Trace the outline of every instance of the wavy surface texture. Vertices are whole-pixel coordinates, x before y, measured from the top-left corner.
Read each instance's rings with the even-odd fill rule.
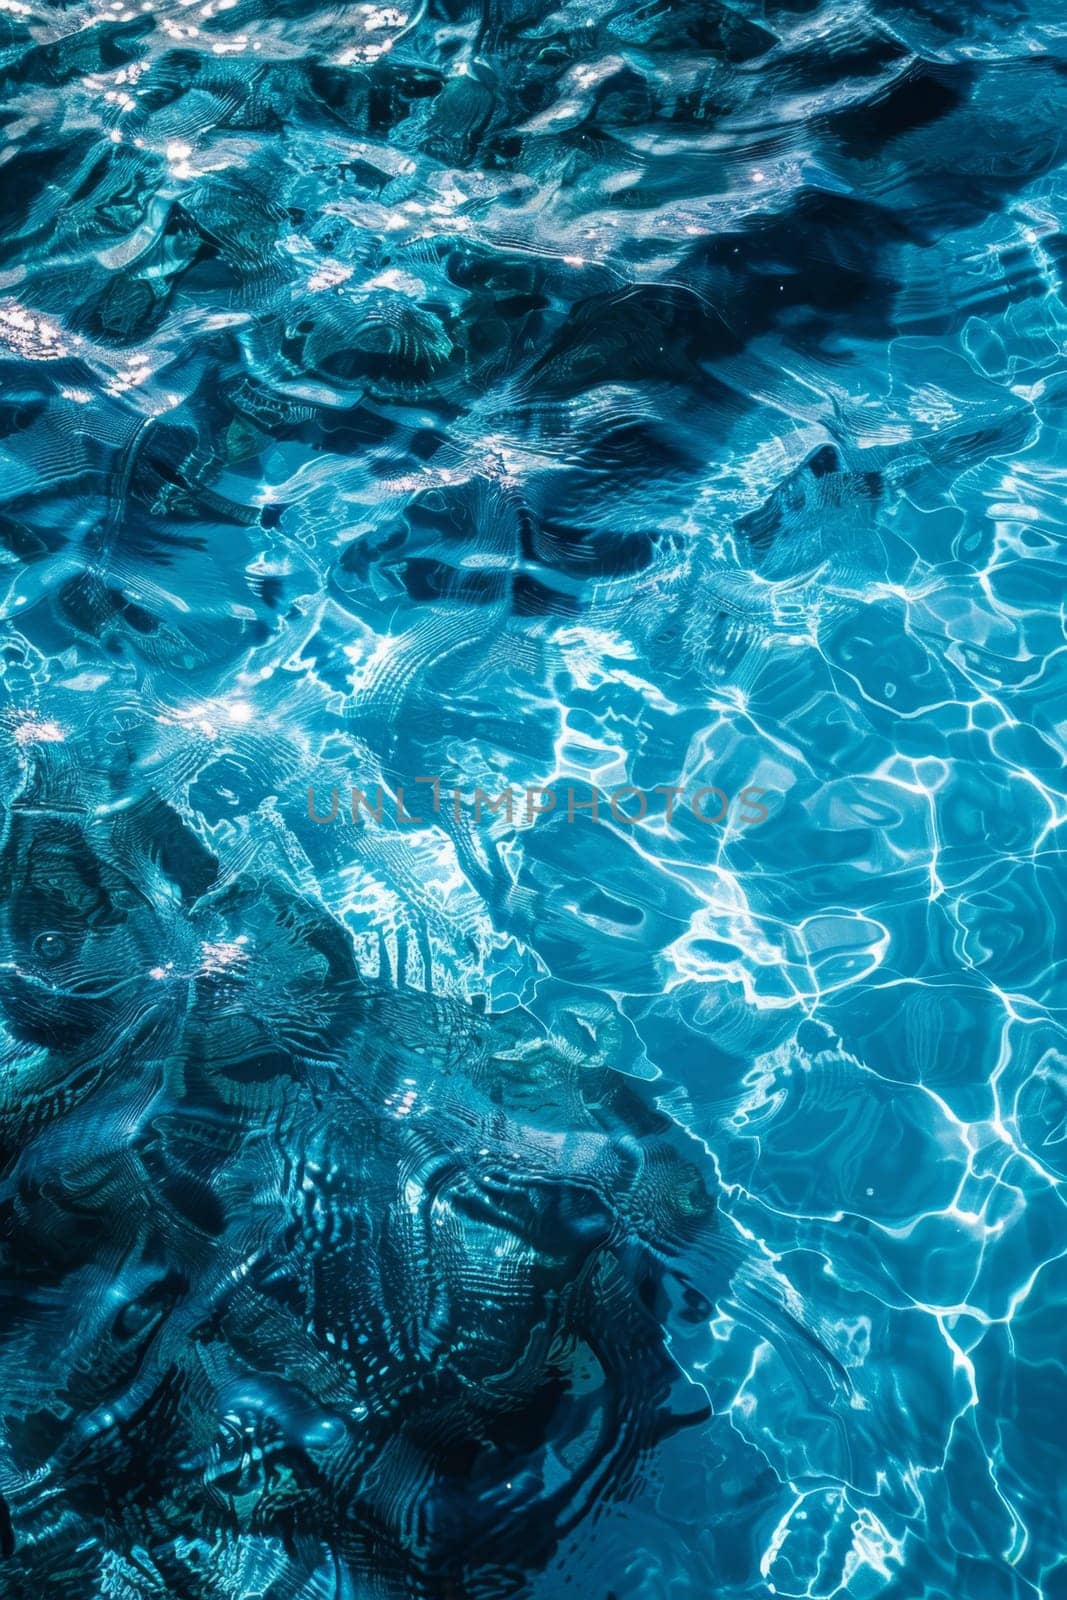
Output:
[[[397,0],[0,0],[0,1301],[0,1600],[1064,1600],[1065,1253],[1064,824],[1067,22],[1054,0]]]

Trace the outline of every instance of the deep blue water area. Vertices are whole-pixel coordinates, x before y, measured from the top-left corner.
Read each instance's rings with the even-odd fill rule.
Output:
[[[562,0],[347,0],[0,0],[0,1600],[1064,1600],[1067,1053],[1064,1036],[1067,375],[1067,13],[1051,0]]]

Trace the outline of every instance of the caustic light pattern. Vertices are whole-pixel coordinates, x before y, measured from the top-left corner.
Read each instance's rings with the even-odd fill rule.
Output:
[[[1066,1086],[1062,970],[1067,369],[1067,20],[1054,0],[561,0],[0,0],[0,894],[0,1600],[1063,1600]],[[427,806],[418,779],[468,791],[600,795],[600,814]],[[616,817],[610,795],[760,793],[767,817],[708,825],[686,802]],[[315,824],[306,794],[384,793],[382,820]]]

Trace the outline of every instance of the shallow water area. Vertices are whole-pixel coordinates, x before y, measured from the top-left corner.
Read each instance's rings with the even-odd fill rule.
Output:
[[[0,806],[0,1596],[77,1600],[692,1600],[712,1594],[816,1600],[1062,1600],[1065,1134],[1063,613],[1067,29],[1053,4],[667,3],[329,5],[281,0],[0,0]]]

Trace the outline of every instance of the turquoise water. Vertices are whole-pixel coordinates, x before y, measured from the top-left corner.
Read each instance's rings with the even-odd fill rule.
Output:
[[[0,155],[0,601],[2,644],[0,1003],[0,1600],[693,1600],[710,1595],[876,1600],[1063,1600],[1065,1158],[1063,613],[1067,32],[1053,4],[658,3],[365,4],[0,0],[5,113]]]

